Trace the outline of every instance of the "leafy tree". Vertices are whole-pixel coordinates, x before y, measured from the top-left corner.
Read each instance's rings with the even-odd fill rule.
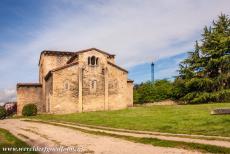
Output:
[[[154,102],[164,100],[170,98],[171,98],[172,94],[173,84],[170,82],[166,80],[159,80],[155,82],[153,82],[155,83],[147,81],[149,82],[142,83],[139,85],[135,85],[134,88],[134,103],[141,103]]]
[[[4,107],[0,106],[0,119],[4,119],[7,115],[7,113]]]
[[[213,101],[225,101],[230,99],[230,43],[230,20],[227,15],[221,14],[218,18],[218,20],[213,22],[212,26],[209,27],[205,26],[204,30],[200,44],[196,40],[195,46],[195,50],[188,53],[188,58],[181,62],[179,66],[179,75],[176,79],[174,83],[176,92],[174,92],[174,97],[185,101],[189,103],[203,103]]]

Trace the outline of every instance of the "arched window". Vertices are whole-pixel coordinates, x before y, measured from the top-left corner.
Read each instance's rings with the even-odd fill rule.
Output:
[[[92,65],[93,66],[98,65],[99,61],[99,58],[94,56],[90,57],[88,57],[88,65]]]
[[[95,56],[92,56],[91,59],[91,65],[95,65],[96,61],[96,60]]]

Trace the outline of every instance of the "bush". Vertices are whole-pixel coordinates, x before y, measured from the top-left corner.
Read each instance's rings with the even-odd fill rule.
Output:
[[[230,90],[220,90],[222,91],[212,92],[193,92],[189,93],[183,97],[182,96],[181,100],[185,101],[190,104],[209,103],[207,102],[226,102],[230,100]]]
[[[146,103],[160,101],[168,99],[172,97],[172,93],[173,85],[170,81],[164,80],[158,80],[153,83],[154,82],[148,82],[142,83],[139,85],[135,85],[134,90],[134,103]]]
[[[185,85],[185,81],[181,79],[177,78],[174,82],[173,84],[172,95],[172,99],[178,100],[183,97],[187,94],[187,89]]]
[[[6,117],[7,113],[4,107],[0,106],[0,119],[4,119]]]
[[[28,104],[24,106],[22,111],[22,115],[25,116],[33,116],[37,115],[37,106],[34,104]]]

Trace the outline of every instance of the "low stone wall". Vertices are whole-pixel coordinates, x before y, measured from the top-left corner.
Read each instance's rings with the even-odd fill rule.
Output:
[[[230,108],[223,108],[221,109],[220,107],[219,109],[215,109],[212,111],[211,112],[212,115],[217,115],[230,114]]]
[[[37,105],[38,111],[39,112],[43,111],[42,110],[41,102],[42,100],[42,86],[37,84],[38,85],[23,85],[17,86],[17,115],[21,115],[22,114],[22,110],[24,106],[24,105],[32,103]]]

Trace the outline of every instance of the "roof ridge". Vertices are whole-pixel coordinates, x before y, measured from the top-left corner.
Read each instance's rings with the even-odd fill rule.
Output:
[[[42,86],[42,84],[40,83],[17,83],[16,87],[17,85],[17,88],[23,86]]]
[[[110,56],[116,56],[113,54],[111,54],[107,52],[101,50],[94,47],[90,48],[81,50],[75,52],[76,54],[79,53],[86,52],[91,50],[95,50],[102,53],[106,54]]]
[[[111,57],[115,57],[115,55],[113,54],[111,54],[107,52],[101,50],[93,47],[94,48],[90,48],[82,50],[80,50],[73,53],[75,53],[67,62],[67,64],[72,63],[70,62],[74,62],[73,61],[78,55],[80,53],[86,52],[91,50],[95,50],[103,54],[105,54]]]
[[[39,64],[40,64],[42,54],[56,54],[69,55],[74,55],[75,53],[76,52],[69,51],[65,51],[51,50],[44,50],[40,53]]]
[[[115,64],[108,61],[107,62],[107,63],[123,71],[128,73],[129,72],[125,69]]]

